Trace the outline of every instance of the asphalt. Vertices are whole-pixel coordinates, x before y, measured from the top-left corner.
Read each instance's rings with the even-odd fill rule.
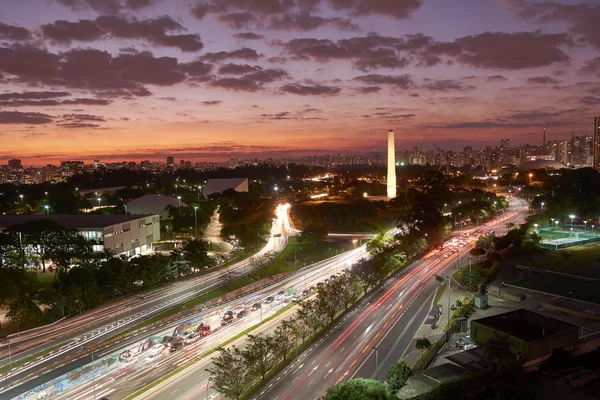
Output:
[[[86,315],[67,320],[58,326],[46,327],[42,329],[11,338],[11,342],[20,344],[24,341],[39,342],[44,334],[53,335],[53,339],[9,357],[6,347],[2,364],[12,365],[11,363],[63,343],[62,347],[0,375],[0,400],[7,399],[25,392],[90,362],[88,356],[79,353],[130,327],[138,324],[165,310],[187,301],[205,292],[224,285],[222,276],[230,270],[234,270],[243,274],[250,273],[255,266],[253,258],[271,251],[282,251],[287,243],[287,234],[279,237],[272,236],[267,246],[254,256],[226,268],[197,278],[176,283],[168,287],[144,294],[144,299],[133,299],[122,301],[117,305],[109,306]],[[278,220],[273,226],[272,233],[285,233],[289,224],[287,220],[287,208],[280,206],[277,212]],[[113,344],[112,351],[117,350],[122,344]],[[153,329],[159,331],[165,328],[159,326]],[[81,326],[86,327],[82,332]],[[149,330],[148,335],[153,334]]]

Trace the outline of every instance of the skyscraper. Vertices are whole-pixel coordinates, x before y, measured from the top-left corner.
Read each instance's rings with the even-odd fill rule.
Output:
[[[388,130],[388,158],[387,162],[388,166],[387,181],[387,195],[388,199],[396,198],[396,190],[395,151],[395,136],[393,130]]]
[[[600,170],[600,117],[596,117],[594,120],[594,124],[593,147],[593,167],[598,170]]]
[[[544,124],[543,134],[543,138],[542,149],[544,156],[546,152],[546,128]]]

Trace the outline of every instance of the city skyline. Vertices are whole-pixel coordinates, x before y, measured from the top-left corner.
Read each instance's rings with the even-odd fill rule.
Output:
[[[184,3],[165,0],[50,0],[45,2],[6,0],[0,6],[0,80],[5,88],[0,94],[0,165],[15,157],[23,160],[23,164],[39,166],[68,159],[113,161],[175,158],[221,162],[233,158],[278,158],[328,154],[385,151],[387,129],[396,130],[398,149],[414,147],[458,149],[498,144],[501,138],[510,138],[512,144],[542,144],[544,126],[547,141],[593,134],[592,123],[600,103],[600,57],[595,57],[600,46],[598,25],[600,6],[582,1],[540,2],[521,0],[455,1],[452,6],[441,0],[349,1],[328,0],[262,1],[209,0]]]

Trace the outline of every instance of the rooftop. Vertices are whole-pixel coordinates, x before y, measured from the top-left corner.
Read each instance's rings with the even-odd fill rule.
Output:
[[[574,325],[536,313],[523,309],[519,309],[514,311],[475,320],[473,322],[492,328],[507,335],[529,342],[541,339],[573,328],[577,329]]]
[[[95,228],[102,228],[113,225],[141,219],[152,215],[92,215],[88,214],[78,215],[48,215],[39,214],[35,215],[0,215],[0,231],[12,226],[34,221],[47,220],[51,220],[68,229]]]
[[[204,189],[203,190],[203,194],[208,195],[215,193],[221,193],[228,189],[235,189],[239,186],[246,182],[247,182],[248,178],[223,178],[219,179],[209,179]]]

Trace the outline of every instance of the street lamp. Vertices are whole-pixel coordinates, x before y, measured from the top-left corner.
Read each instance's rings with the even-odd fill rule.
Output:
[[[584,223],[584,232],[587,232],[587,222],[589,221],[585,220]]]
[[[573,229],[573,221],[575,217],[575,215],[570,215],[571,223],[571,232]]]
[[[45,197],[47,200],[48,192],[47,191],[43,193],[45,193]]]
[[[101,204],[101,198],[99,197],[97,198],[98,204],[99,208]]]
[[[543,208],[545,204],[544,202],[541,202],[541,213],[543,213]]]
[[[558,229],[559,222],[557,219],[555,222],[554,220],[555,226],[555,230]]]
[[[23,201],[24,195],[22,194],[19,195],[21,202],[22,205],[23,203]]]
[[[198,236],[198,232],[197,217],[197,211],[198,207],[196,206],[194,207],[195,221],[195,233],[196,237]]]
[[[378,348],[374,346],[372,346],[372,348],[375,352],[376,369],[375,374],[376,372],[376,380],[378,380],[378,370],[379,372],[378,363]]]
[[[177,196],[178,202],[178,206],[180,209],[181,205],[181,196]]]
[[[50,206],[46,205],[44,207],[46,211],[47,215],[49,215],[49,207]]]

